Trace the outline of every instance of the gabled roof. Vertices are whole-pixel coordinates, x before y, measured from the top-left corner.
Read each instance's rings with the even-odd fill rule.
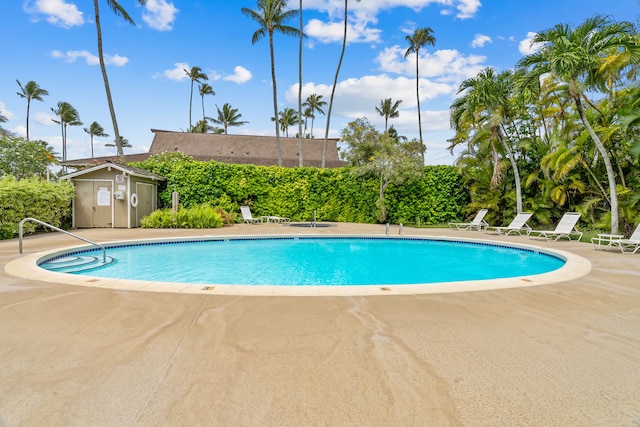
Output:
[[[207,161],[214,160],[219,162],[235,164],[250,164],[266,166],[278,165],[278,161],[276,137],[272,136],[207,134],[179,132],[151,129],[154,134],[154,139],[148,153],[131,154],[125,155],[125,162],[144,161],[151,155],[170,152],[181,152],[199,161]],[[321,167],[324,147],[324,139],[306,138],[303,141],[303,166]],[[299,167],[299,138],[280,137],[280,144],[283,167]],[[328,138],[327,143],[325,167],[332,168],[348,166],[346,162],[339,159],[337,145],[338,139]],[[117,157],[110,156],[91,159],[79,159],[65,161],[63,165],[72,167],[89,166],[108,161],[118,161]]]
[[[60,179],[69,179],[96,171],[109,168],[118,170],[124,174],[160,181],[164,181],[166,178],[143,169],[133,167],[110,162],[106,162],[92,167],[62,176]]]
[[[151,129],[156,134],[148,154],[156,154],[170,152],[182,152],[198,160],[206,161],[212,159],[223,163],[249,164],[269,166],[278,164],[277,145],[277,138],[273,136],[211,134],[176,132]],[[322,166],[322,158],[324,146],[324,139],[303,138],[303,166]],[[299,165],[299,138],[280,137],[280,147],[283,167],[295,167]],[[337,146],[338,139],[332,138],[327,140],[326,161],[325,166],[331,168],[347,166],[346,162],[339,160]]]

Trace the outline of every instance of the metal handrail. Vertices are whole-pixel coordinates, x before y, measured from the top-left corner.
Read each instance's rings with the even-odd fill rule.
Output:
[[[41,225],[63,233],[76,238],[83,241],[96,246],[102,249],[103,255],[103,263],[107,264],[106,263],[106,247],[90,240],[69,232],[37,219],[29,217],[30,218],[25,218],[19,222],[19,253],[22,254],[23,252],[23,224],[28,221],[35,222]]]

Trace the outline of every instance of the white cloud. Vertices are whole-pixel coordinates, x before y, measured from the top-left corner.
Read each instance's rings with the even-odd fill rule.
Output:
[[[457,9],[456,18],[465,19],[474,17],[481,5],[480,0],[369,0],[350,3],[348,22],[347,37],[348,43],[380,43],[382,31],[375,27],[378,22],[377,17],[381,11],[391,10],[395,8],[406,7],[418,11],[433,4],[433,5],[445,7],[440,12],[445,15],[453,14],[453,8]],[[328,19],[324,21],[320,19],[311,19],[305,27],[304,31],[310,37],[322,43],[330,43],[342,41],[344,34],[344,0],[306,0],[305,8],[322,12],[328,14]],[[312,46],[313,42],[307,44]]]
[[[84,60],[89,65],[99,65],[99,57],[90,53],[91,52],[85,50],[79,51],[68,51],[65,53],[58,50],[51,51],[51,57],[58,59],[62,59],[66,62],[74,63],[79,58]],[[104,55],[104,60],[106,65],[123,66],[128,62],[128,58],[117,55]]]
[[[0,114],[9,120],[12,120],[16,118],[15,114],[8,110],[7,110],[5,105],[4,102],[0,101]]]
[[[234,74],[224,76],[222,80],[233,82],[239,84],[245,83],[250,80],[251,80],[253,76],[251,72],[245,68],[241,66],[236,66],[234,69]]]
[[[348,21],[347,36],[348,43],[376,43],[380,41],[381,30],[370,27],[370,24],[374,24],[378,22],[369,15],[357,15],[354,17],[350,17]],[[323,43],[329,43],[342,41],[344,34],[344,21],[335,21],[326,23],[317,19],[311,19],[304,29],[305,34]]]
[[[533,43],[533,38],[538,34],[534,32],[528,32],[526,38],[519,42],[519,50],[522,55],[529,55],[537,52],[541,49],[543,45],[539,43]]]
[[[366,1],[354,2],[349,4],[349,10],[356,12],[365,12],[371,15],[376,15],[382,10],[389,10],[395,8],[404,7],[409,8],[417,12],[432,5],[443,7],[443,14],[447,15],[451,14],[451,7],[455,7],[458,12],[457,17],[462,19],[470,17],[478,10],[481,5],[480,0],[370,0]],[[331,20],[339,20],[343,16],[344,6],[344,0],[305,0],[304,6],[308,9],[317,10],[328,14]]]
[[[433,53],[427,52],[421,49],[419,68],[421,77],[430,78],[440,82],[444,82],[457,85],[467,78],[475,76],[480,71],[487,66],[483,64],[487,57],[478,55],[470,55],[466,56],[454,49],[448,49],[438,50]],[[406,49],[396,45],[385,49],[380,52],[377,59],[381,71],[394,73],[408,76],[415,75],[416,61],[415,54],[404,59],[404,53]]]
[[[166,70],[161,73],[157,73],[153,78],[166,78],[170,80],[181,81],[189,78],[185,70],[189,70],[192,68],[188,63],[174,63],[174,68]]]
[[[152,28],[161,31],[170,31],[172,28],[176,18],[176,16],[179,11],[172,3],[167,3],[166,0],[147,0],[145,7],[145,12],[143,12],[142,19]]]
[[[489,36],[481,34],[476,34],[473,41],[472,40],[471,46],[474,48],[483,47],[485,44],[494,42],[490,36]]]
[[[481,5],[480,0],[460,0],[456,8],[458,11],[457,17],[461,19],[465,19],[470,18],[474,16]]]
[[[12,132],[20,137],[26,138],[26,127],[23,125],[19,125],[12,129],[11,128],[11,132]]]
[[[334,108],[332,113],[353,119],[365,116],[371,118],[376,117],[375,106],[379,105],[381,99],[388,98],[392,93],[394,99],[404,101],[400,105],[401,116],[404,110],[415,108],[417,104],[416,93],[416,83],[415,79],[404,77],[392,77],[385,74],[364,76],[359,78],[350,78],[338,83],[334,98]],[[432,99],[442,95],[451,95],[455,89],[451,85],[433,82],[426,79],[420,79],[420,89],[421,101]],[[323,100],[329,101],[331,89],[331,85],[308,83],[303,85],[303,99],[313,93],[323,96]],[[290,87],[286,94],[286,101],[292,105],[297,102],[297,84]]]
[[[83,12],[79,11],[76,5],[72,3],[68,3],[63,0],[27,0],[23,5],[23,9],[28,13],[34,15],[46,15],[46,21],[54,25],[66,28],[83,25],[84,21]]]
[[[31,120],[36,123],[42,125],[48,126],[55,125],[55,123],[51,120],[56,118],[54,115],[43,112],[37,112],[31,115]]]

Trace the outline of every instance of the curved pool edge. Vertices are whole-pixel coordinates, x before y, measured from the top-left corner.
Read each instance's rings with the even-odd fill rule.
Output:
[[[25,279],[61,284],[90,287],[135,291],[192,294],[245,296],[362,296],[385,295],[408,295],[468,292],[526,287],[552,284],[577,279],[586,275],[591,271],[592,265],[590,261],[583,257],[567,251],[545,248],[534,245],[474,238],[462,238],[447,236],[427,236],[419,235],[379,236],[351,234],[339,236],[343,238],[355,237],[378,238],[404,238],[434,240],[474,242],[491,245],[527,249],[560,257],[565,260],[565,265],[557,270],[535,275],[496,279],[404,285],[309,286],[232,285],[214,284],[203,285],[175,282],[164,282],[106,278],[84,275],[78,275],[48,271],[38,266],[38,261],[43,258],[74,250],[88,248],[88,245],[77,245],[26,255],[7,263],[4,269],[7,274]],[[267,234],[263,235],[243,235],[186,237],[122,240],[103,243],[106,247],[125,244],[148,243],[167,241],[183,241],[209,239],[215,240],[226,239],[256,239],[310,237],[317,238],[319,235],[298,235]]]

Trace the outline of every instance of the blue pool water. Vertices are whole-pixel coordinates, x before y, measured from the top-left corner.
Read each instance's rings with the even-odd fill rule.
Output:
[[[80,273],[98,277],[201,284],[281,285],[287,286],[306,285],[380,285],[413,284],[490,279],[540,274],[563,267],[565,261],[555,256],[530,250],[481,243],[402,238],[297,238],[240,239],[168,242],[114,247],[108,248],[106,253],[116,261],[104,267],[86,270]],[[72,253],[74,257],[100,257],[101,251],[89,250]],[[66,257],[60,256],[41,264],[41,268],[51,268]]]

